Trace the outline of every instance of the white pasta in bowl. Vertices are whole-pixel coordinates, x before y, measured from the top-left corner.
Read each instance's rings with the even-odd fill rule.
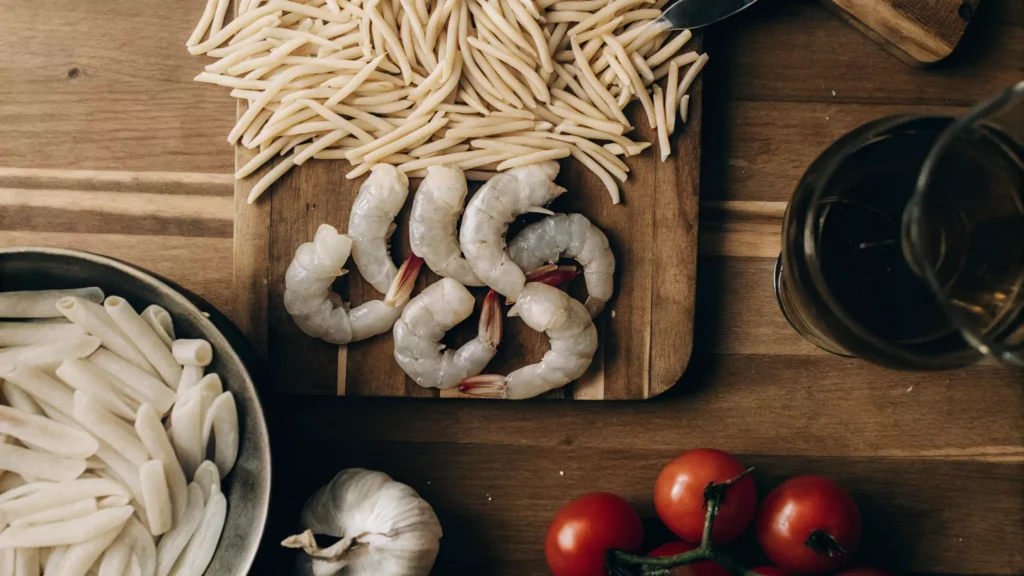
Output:
[[[17,566],[16,574],[78,574],[241,575],[249,573],[265,526],[269,502],[270,468],[269,440],[261,404],[246,364],[256,361],[254,352],[227,319],[208,304],[161,279],[117,260],[70,250],[43,248],[0,248],[0,567]]]

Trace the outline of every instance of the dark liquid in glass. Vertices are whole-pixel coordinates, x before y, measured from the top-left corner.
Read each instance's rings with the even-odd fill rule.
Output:
[[[875,337],[914,354],[927,357],[953,355],[970,348],[930,287],[914,270],[904,250],[903,213],[913,194],[922,165],[940,132],[952,121],[946,118],[917,118],[852,152],[831,175],[818,209],[818,239],[816,247],[822,276],[839,305]],[[939,166],[925,208],[925,254],[954,306],[985,334],[1010,339],[1024,335],[1020,292],[1024,276],[1024,196],[1022,189],[1022,156],[1020,146],[992,129],[976,129],[955,143]]]

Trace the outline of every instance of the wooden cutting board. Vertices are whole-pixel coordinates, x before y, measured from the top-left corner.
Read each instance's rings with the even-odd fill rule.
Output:
[[[680,378],[691,356],[696,273],[698,203],[702,104],[700,79],[691,90],[689,121],[673,137],[673,155],[664,163],[659,161],[654,147],[627,161],[632,173],[622,189],[623,204],[613,205],[599,180],[575,161],[563,161],[558,182],[569,190],[550,207],[556,212],[582,212],[606,232],[617,260],[616,294],[597,321],[601,344],[588,373],[578,382],[548,395],[557,398],[587,400],[651,398],[672,387]],[[303,335],[283,308],[284,274],[299,244],[310,240],[319,224],[328,223],[345,232],[354,197],[363,179],[346,181],[347,162],[317,160],[291,171],[252,207],[244,203],[250,189],[269,167],[235,184],[236,217],[234,242],[235,318],[250,320],[242,328],[267,355],[272,379],[285,393],[363,396],[425,397],[460,397],[459,392],[423,389],[407,378],[393,359],[393,341],[390,333],[340,348]],[[503,341],[498,354],[485,371],[503,374],[541,358],[549,342],[516,319],[506,318]],[[355,304],[382,297],[359,276],[350,260],[350,272],[335,284],[336,291]],[[398,218],[391,249],[397,263],[410,254],[407,225],[413,194],[420,181],[413,179],[406,207]],[[479,304],[473,316],[450,333],[446,345],[457,346],[476,335]],[[638,129],[632,138],[655,142],[657,138],[637,105],[630,116]],[[425,266],[417,283],[417,291],[439,279]],[[243,165],[251,156],[249,149],[236,149],[236,165]],[[568,287],[577,297],[583,294],[582,276]],[[485,290],[473,289],[480,300]]]
[[[981,0],[821,0],[824,4],[903,60],[914,66],[927,66],[938,62],[951,54],[960,41]]]

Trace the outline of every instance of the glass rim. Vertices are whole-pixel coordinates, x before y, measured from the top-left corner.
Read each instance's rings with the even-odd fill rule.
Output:
[[[903,233],[910,241],[904,244],[904,253],[911,258],[910,265],[925,282],[941,307],[967,342],[973,346],[982,354],[995,357],[1005,362],[1015,362],[1006,347],[986,337],[971,326],[962,313],[952,302],[944,290],[927,258],[921,240],[922,234],[921,219],[922,207],[932,183],[936,166],[955,139],[964,129],[1008,106],[1024,100],[1024,81],[1021,81],[995,97],[974,107],[966,114],[956,119],[940,133],[921,166],[914,192],[903,213],[902,224]]]

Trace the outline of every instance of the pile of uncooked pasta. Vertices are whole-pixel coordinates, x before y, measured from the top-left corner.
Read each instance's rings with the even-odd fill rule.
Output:
[[[221,490],[221,479],[233,468],[240,444],[236,402],[216,373],[203,374],[213,358],[212,346],[205,340],[177,339],[170,313],[155,304],[138,314],[123,297],[105,297],[99,288],[0,293],[0,388],[4,405],[0,405],[0,575],[118,576],[123,574],[201,576],[214,556],[227,516],[227,501]]]
[[[250,203],[290,169],[311,159],[345,159],[354,167],[346,177],[357,178],[378,162],[392,164],[411,177],[421,177],[428,166],[446,164],[460,166],[471,180],[487,180],[498,171],[533,163],[572,156],[601,179],[615,203],[619,202],[619,183],[627,180],[629,168],[621,158],[639,154],[650,144],[625,137],[634,128],[623,111],[632,100],[640,100],[647,123],[656,129],[662,161],[670,154],[669,136],[687,117],[689,88],[708,58],[682,49],[691,37],[690,31],[674,32],[659,17],[666,0],[274,0],[240,0],[236,18],[224,23],[230,0],[210,0],[188,43],[189,52],[217,58],[195,80],[233,88],[231,94],[248,104],[227,139],[259,152],[235,173],[241,179],[280,156],[281,160],[252,187]]]

